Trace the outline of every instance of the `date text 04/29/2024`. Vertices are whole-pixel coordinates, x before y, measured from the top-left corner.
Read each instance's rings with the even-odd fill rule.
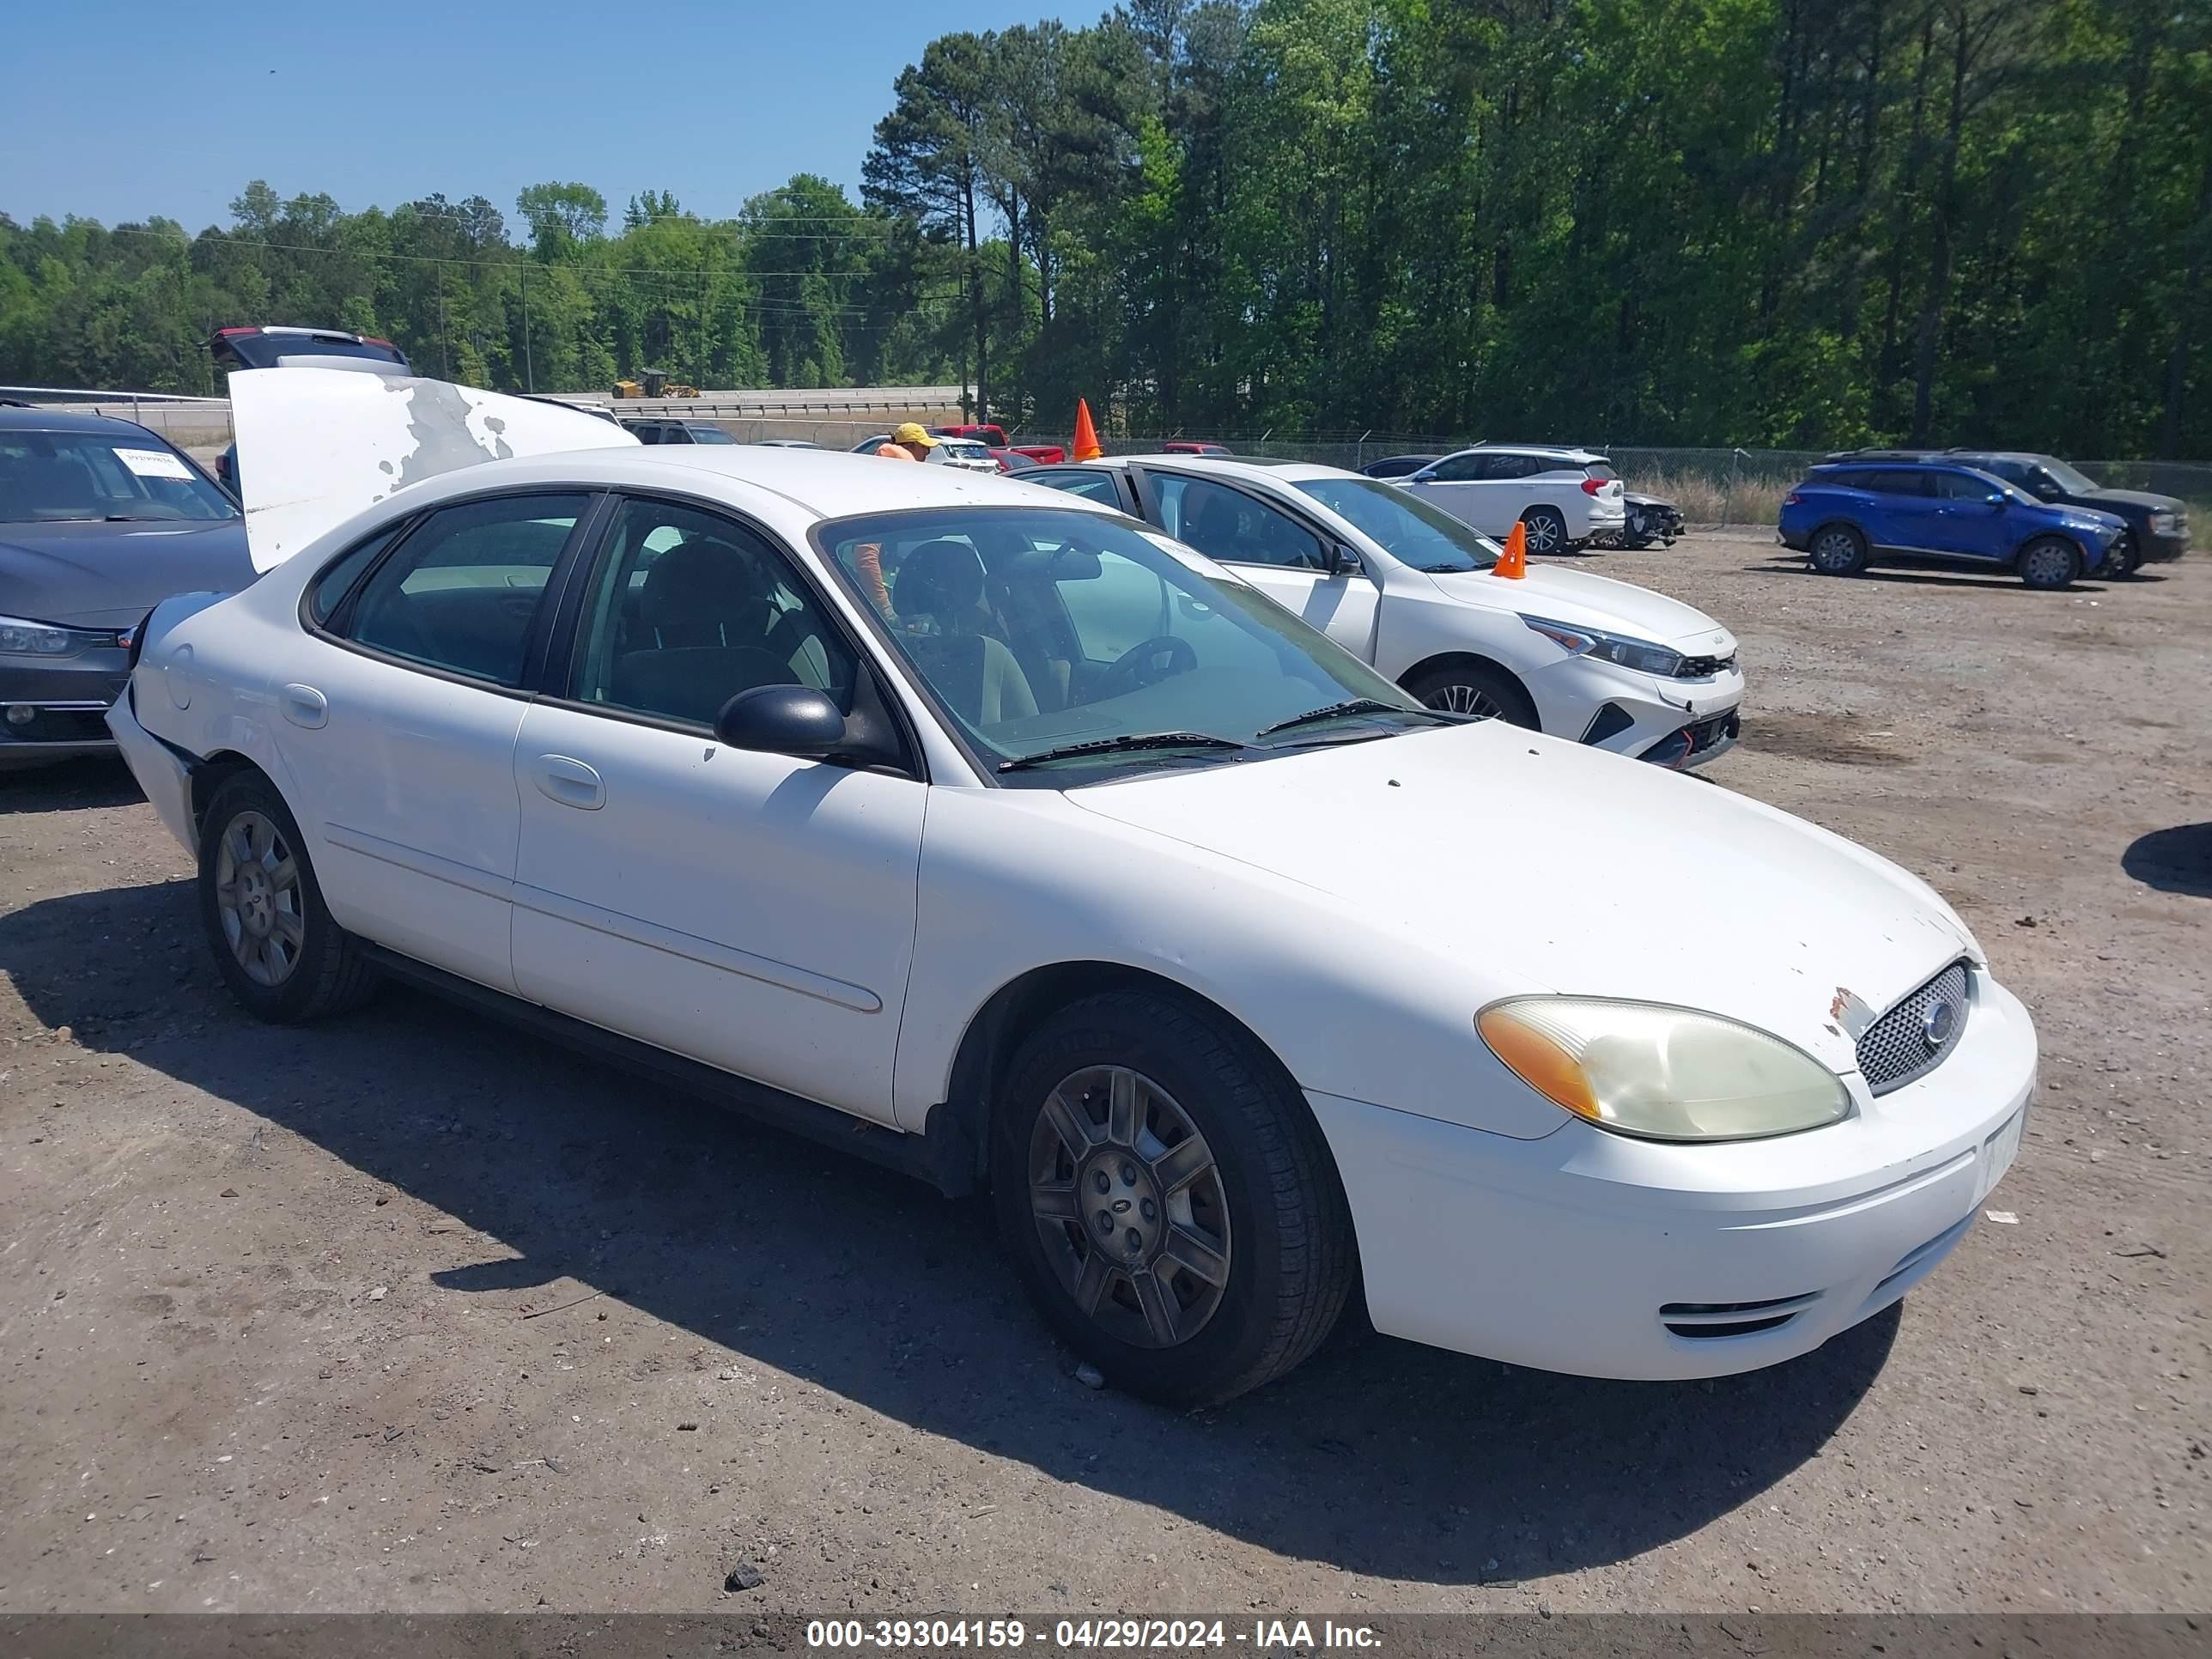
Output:
[[[1013,1650],[1031,1645],[1050,1650],[1170,1651],[1238,1647],[1256,1654],[1322,1649],[1371,1650],[1380,1646],[1379,1636],[1370,1626],[1291,1619],[1254,1619],[1247,1628],[1235,1628],[1224,1620],[1103,1618],[1057,1620],[1048,1627],[1017,1618],[985,1619],[811,1620],[805,1632],[811,1650],[940,1650],[969,1648]]]

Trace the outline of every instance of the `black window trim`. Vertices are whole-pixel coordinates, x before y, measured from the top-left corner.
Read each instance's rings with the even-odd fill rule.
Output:
[[[1211,472],[1138,463],[1128,469],[1137,487],[1149,530],[1167,535],[1158,501],[1152,490],[1150,473],[1157,471],[1184,479],[1213,483],[1285,517],[1316,538],[1324,562],[1318,566],[1290,566],[1263,561],[1218,559],[1187,541],[1180,542],[1210,562],[1231,569],[1307,570],[1324,580],[1342,574],[1332,559],[1332,550],[1344,544],[1344,538],[1292,503],[1273,500],[1255,491],[1243,482]]]
[[[536,700],[546,705],[618,723],[639,726],[691,737],[713,736],[711,726],[581,699],[573,694],[583,646],[585,605],[605,560],[612,555],[612,529],[623,505],[635,502],[674,506],[726,519],[756,535],[789,567],[803,593],[850,651],[856,666],[855,704],[863,694],[861,676],[872,678],[871,690],[899,739],[905,762],[905,775],[925,786],[931,781],[926,749],[901,698],[892,694],[890,676],[863,641],[856,638],[847,619],[786,538],[753,515],[720,499],[672,488],[617,488],[607,492],[586,552],[574,562],[547,639],[545,661]],[[836,564],[816,543],[814,550],[825,567]],[[873,607],[848,588],[864,614]]]
[[[381,525],[323,562],[302,586],[296,611],[303,629],[312,636],[360,656],[453,684],[527,702],[538,696],[555,617],[564,602],[580,546],[596,535],[611,495],[602,485],[512,484],[428,503]],[[428,521],[443,509],[509,498],[566,494],[581,495],[586,504],[556,557],[526,641],[522,669],[517,685],[510,686],[362,644],[348,635],[360,597],[371,580],[408,545]],[[323,574],[367,542],[390,534],[390,544],[357,576],[325,623],[314,623],[308,599]]]

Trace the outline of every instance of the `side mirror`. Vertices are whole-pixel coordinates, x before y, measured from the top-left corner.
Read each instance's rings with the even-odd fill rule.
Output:
[[[1984,497],[1985,501],[1993,507],[2002,507],[2008,504],[2009,498],[2006,494],[2001,491],[1992,491]]]
[[[854,716],[848,719],[825,693],[798,684],[757,686],[736,694],[723,705],[714,723],[716,738],[732,748],[862,767],[905,765],[897,744],[885,736],[889,723],[866,713],[857,700]]]
[[[1332,550],[1330,568],[1333,574],[1361,575],[1366,574],[1363,560],[1356,550],[1343,543],[1337,543]]]

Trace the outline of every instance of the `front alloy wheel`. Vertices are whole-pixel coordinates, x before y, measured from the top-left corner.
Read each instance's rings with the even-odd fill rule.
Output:
[[[1127,1066],[1097,1066],[1067,1076],[1048,1097],[1036,1117],[1030,1141],[1030,1204],[1045,1254],[1079,1312],[1115,1337],[1141,1347],[1170,1348],[1196,1335],[1215,1312],[1230,1279],[1230,1221],[1219,1171],[1203,1136],[1170,1094]]]
[[[1120,1388],[1184,1407],[1220,1401],[1265,1382],[1299,1363],[1328,1335],[1351,1291],[1355,1269],[1351,1223],[1327,1148],[1304,1096],[1254,1038],[1215,1010],[1170,993],[1133,987],[1085,997],[1045,1017],[1012,1056],[998,1091],[990,1135],[990,1183],[1001,1237],[1041,1314],[1066,1343]]]

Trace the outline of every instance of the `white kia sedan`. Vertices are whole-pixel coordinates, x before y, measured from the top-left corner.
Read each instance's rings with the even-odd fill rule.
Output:
[[[1529,1366],[1621,1378],[1711,1376],[1800,1356],[1899,1298],[1960,1243],[2018,1147],[2037,1064],[2033,1026],[1959,918],[1921,881],[1838,837],[1736,795],[1566,741],[1432,711],[1237,578],[1129,516],[1005,479],[811,451],[636,447],[495,459],[401,488],[312,538],[239,594],[168,601],[152,616],[112,727],[161,818],[198,860],[198,908],[222,977],[251,1013],[289,1023],[339,1012],[389,976],[434,987],[961,1193],[988,1185],[1011,1261],[1054,1331],[1119,1385],[1166,1401],[1218,1401],[1283,1374],[1322,1342],[1357,1285],[1382,1331]]]
[[[1678,768],[1700,766],[1735,745],[1745,685],[1732,633],[1698,610],[1650,590],[1548,562],[1532,562],[1521,579],[1496,575],[1501,549],[1468,524],[1401,485],[1320,465],[1167,454],[1032,469],[1021,480],[1085,497],[1140,517],[1251,583],[1435,708],[1501,720],[1599,748]]]

